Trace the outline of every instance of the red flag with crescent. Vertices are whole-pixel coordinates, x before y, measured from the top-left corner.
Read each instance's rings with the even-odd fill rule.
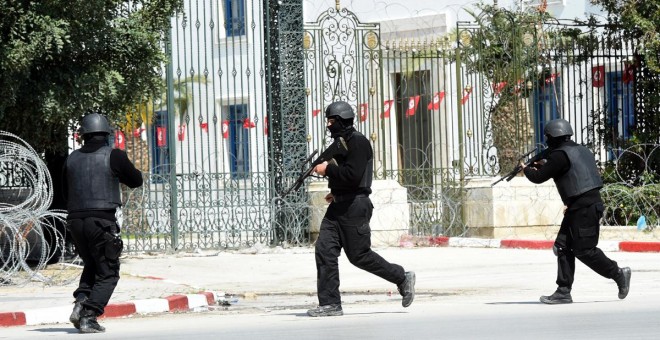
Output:
[[[438,110],[443,99],[444,99],[445,93],[444,91],[440,91],[442,92],[437,92],[434,96],[432,100],[432,102],[430,102],[428,106],[428,110]]]
[[[420,96],[418,94],[417,96],[413,96],[409,98],[408,104],[408,108],[406,112],[406,117],[409,117],[415,115],[415,114],[418,104]]]
[[[605,65],[600,65],[602,66],[598,66],[592,67],[592,86],[595,87],[604,87],[605,83]]]

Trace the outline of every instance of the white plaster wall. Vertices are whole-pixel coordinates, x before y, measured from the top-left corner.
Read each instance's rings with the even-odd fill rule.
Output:
[[[376,247],[381,246],[397,246],[402,235],[408,234],[410,213],[407,201],[407,193],[406,189],[393,180],[375,180],[372,184],[372,188],[373,192],[370,196],[374,209],[370,223],[372,238],[371,236],[372,245]],[[311,208],[310,223],[310,231],[314,241],[318,235],[320,225],[328,205],[324,199],[325,195],[329,193],[327,186],[327,181],[311,182],[309,186],[310,199],[309,203]]]

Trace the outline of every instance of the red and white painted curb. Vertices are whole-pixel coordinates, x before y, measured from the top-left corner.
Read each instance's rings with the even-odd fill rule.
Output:
[[[197,310],[201,310],[215,304],[220,293],[208,292],[204,292],[196,294],[174,295],[163,298],[146,299],[106,305],[105,312],[100,318],[109,318],[129,316],[135,314],[143,314]],[[44,308],[29,310],[22,312],[0,312],[0,327],[34,325],[60,323],[69,323],[68,318],[74,305],[67,306]]]
[[[406,235],[401,238],[400,243],[400,247],[431,246],[490,248],[543,249],[551,249],[555,240],[532,240],[510,239],[489,239],[439,236],[437,237],[415,237]],[[660,252],[660,242],[632,241],[618,241],[600,240],[598,246],[601,250],[612,252]]]

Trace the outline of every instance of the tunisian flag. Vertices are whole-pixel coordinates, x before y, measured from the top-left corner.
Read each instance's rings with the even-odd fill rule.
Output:
[[[443,91],[439,92],[437,92],[434,96],[431,103],[429,103],[428,108],[428,110],[437,110],[440,108],[440,104],[442,101],[445,95],[445,92]]]
[[[382,118],[389,118],[390,116],[390,112],[394,102],[394,100],[385,100],[383,106],[383,111]]]
[[[222,135],[224,139],[227,139],[229,136],[229,122],[228,120],[224,120],[222,123]]]
[[[115,144],[116,148],[123,150],[125,150],[125,136],[123,132],[121,131],[116,131],[115,134]]]
[[[157,146],[159,147],[163,147],[167,145],[167,132],[166,127],[157,127],[156,132],[156,136]]]
[[[360,121],[363,122],[367,120],[368,112],[368,103],[364,103],[359,105]]]
[[[463,96],[461,102],[463,105],[467,102],[472,91],[472,87],[470,86],[469,86],[465,88],[463,92]]]
[[[141,128],[136,128],[133,132],[133,136],[136,138],[140,138],[142,133],[145,129],[140,127]]]
[[[408,108],[406,112],[406,117],[409,117],[415,115],[415,114],[418,104],[420,96],[418,95],[416,96],[410,97],[408,103]]]
[[[248,129],[256,127],[256,124],[249,118],[245,118],[243,122],[243,128]]]
[[[178,141],[184,141],[185,137],[186,127],[187,126],[184,122],[184,124],[179,124],[178,128],[177,137]]]
[[[634,65],[631,63],[625,65],[624,72],[623,70],[622,80],[624,84],[627,84],[634,81]]]
[[[495,84],[493,84],[493,88],[495,95],[499,95],[502,91],[506,87],[507,83],[506,81],[502,82],[499,82]]]
[[[592,67],[592,86],[595,87],[604,87],[605,83],[605,65],[600,65],[602,66],[598,66]]]
[[[264,134],[267,135],[268,135],[269,123],[269,115],[267,115],[265,116],[264,125]]]

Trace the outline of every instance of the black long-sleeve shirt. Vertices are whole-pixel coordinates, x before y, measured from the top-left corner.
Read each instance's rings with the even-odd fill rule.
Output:
[[[124,151],[117,149],[112,149],[110,156],[110,164],[113,174],[118,177],[119,181],[131,188],[140,187],[143,183],[142,173],[137,169],[129,159],[127,155]],[[115,221],[115,210],[96,211],[85,211],[73,212],[68,215],[69,219],[92,217],[97,217]],[[80,152],[87,153],[95,152],[100,148],[107,145],[105,138],[94,137],[84,142],[86,143],[79,149]],[[68,186],[66,162],[65,163],[62,175],[63,192],[65,201],[68,200]]]
[[[558,150],[551,150],[548,154],[545,163],[531,164],[524,169],[524,174],[532,183],[539,184],[551,179],[555,179],[561,177],[569,170],[571,165],[568,157],[565,152]],[[599,188],[593,189],[575,197],[569,197],[567,202],[563,203],[571,210],[581,208],[602,201]],[[571,140],[564,143],[574,143]]]
[[[354,133],[348,140],[347,143],[348,152],[343,158],[336,161],[340,164],[338,165],[329,164],[326,169],[326,175],[329,179],[329,186],[333,195],[360,194],[371,194],[371,188],[359,188],[360,181],[369,163],[368,161],[373,158],[373,150],[369,141],[365,136],[359,133]]]

